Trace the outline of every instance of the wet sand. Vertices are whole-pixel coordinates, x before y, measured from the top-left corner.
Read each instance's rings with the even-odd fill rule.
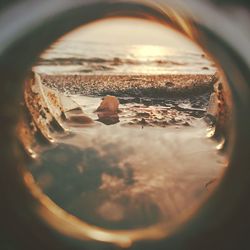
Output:
[[[146,97],[142,98],[136,97],[118,97],[119,103],[119,113],[112,115],[108,115],[101,117],[99,112],[95,112],[98,106],[102,101],[102,97],[95,97],[72,95],[67,97],[76,104],[80,109],[69,110],[65,113],[71,122],[73,116],[74,117],[82,118],[78,123],[70,123],[70,126],[75,127],[80,127],[89,126],[88,122],[84,123],[83,121],[83,117],[88,117],[92,119],[92,121],[96,123],[113,124],[119,123],[119,126],[137,126],[142,128],[145,127],[163,127],[174,126],[178,127],[189,126],[195,126],[196,123],[203,119],[206,115],[206,111],[209,99],[209,93],[200,95],[190,98],[154,98]]]
[[[31,171],[40,186],[48,196],[67,211],[88,223],[104,228],[119,230],[124,229],[128,230],[149,227],[164,223],[168,225],[179,219],[183,214],[195,208],[207,198],[211,191],[209,183],[223,174],[225,166],[224,157],[217,154],[216,144],[205,136],[205,124],[201,123],[199,127],[186,127],[177,129],[173,127],[166,128],[146,127],[142,130],[140,126],[134,127],[122,127],[118,125],[108,126],[104,125],[85,128],[74,128],[75,135],[59,141],[54,147],[44,150],[38,163],[30,166]]]
[[[39,98],[49,98],[56,95],[61,104],[50,102],[57,109],[63,110],[65,117],[63,125],[68,128],[69,133],[60,135],[51,133],[55,140],[51,145],[41,148],[38,160],[29,166],[30,170],[41,189],[56,203],[70,213],[90,224],[103,228],[118,230],[124,229],[128,230],[151,227],[163,223],[169,225],[179,219],[184,213],[197,207],[207,198],[213,189],[210,184],[222,176],[226,166],[225,156],[219,153],[216,148],[219,143],[206,137],[208,126],[204,119],[207,113],[207,108],[215,79],[213,75],[202,75],[114,76],[42,75],[38,85],[44,95]],[[106,94],[113,94],[119,101],[119,112],[111,116],[101,117],[97,110]],[[49,104],[46,99],[41,105]],[[29,90],[33,92],[33,84]],[[40,95],[37,91],[34,96]]]
[[[220,178],[225,168],[225,158],[215,149],[218,143],[206,137],[208,126],[204,120],[210,96],[213,76],[192,77],[188,76],[133,76],[133,80],[129,81],[131,75],[121,79],[117,76],[110,78],[102,78],[91,76],[51,76],[42,76],[42,83],[41,88],[50,96],[58,93],[58,100],[64,100],[61,104],[66,116],[65,124],[70,131],[70,135],[55,137],[55,141],[51,146],[41,149],[38,161],[29,166],[38,184],[47,195],[60,206],[72,214],[91,224],[105,228],[118,230],[125,229],[129,230],[153,226],[163,223],[168,224],[172,223],[184,213],[200,204],[211,192],[210,185],[211,181]],[[119,101],[119,111],[115,116],[101,117],[96,111],[102,101],[104,93],[115,93]],[[172,94],[189,87],[193,94],[165,96],[169,95],[170,81],[174,82]],[[163,96],[158,96],[157,91],[164,86]],[[199,94],[191,88],[197,88],[203,89],[203,94]],[[124,79],[131,83],[124,85]],[[141,77],[145,82],[140,86]]]

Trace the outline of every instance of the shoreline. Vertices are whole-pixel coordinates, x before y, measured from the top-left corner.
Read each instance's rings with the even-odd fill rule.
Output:
[[[75,95],[75,94],[89,96],[98,96],[113,95],[119,97],[123,96],[124,97],[186,97],[192,95],[197,95],[213,91],[213,86],[217,79],[216,74],[186,74],[144,75],[127,75],[129,74],[123,75],[122,74],[116,75],[86,75],[66,74],[68,75],[60,74],[46,74],[38,73],[41,78],[42,84],[48,87],[63,93]]]

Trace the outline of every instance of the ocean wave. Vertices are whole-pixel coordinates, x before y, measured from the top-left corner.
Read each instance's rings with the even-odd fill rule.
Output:
[[[40,58],[38,62],[37,61],[37,65],[52,65],[50,66],[57,65],[75,65],[96,64],[108,64],[113,66],[126,65],[153,65],[157,64],[162,65],[177,65],[182,66],[190,64],[186,62],[182,62],[167,60],[160,59],[152,60],[146,60],[127,59],[123,59],[116,57],[112,59],[107,59],[95,57],[91,58],[81,58],[69,57],[67,58],[54,58],[48,59],[44,58]]]

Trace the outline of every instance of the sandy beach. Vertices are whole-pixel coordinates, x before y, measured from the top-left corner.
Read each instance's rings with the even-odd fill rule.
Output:
[[[216,81],[216,76],[212,74],[207,75],[203,74],[188,74],[148,75],[78,75],[68,74],[64,75],[50,74],[41,74],[42,83],[46,86],[66,94],[92,96],[103,96],[108,95],[136,97],[174,97],[200,94],[210,92],[213,90],[213,86]]]

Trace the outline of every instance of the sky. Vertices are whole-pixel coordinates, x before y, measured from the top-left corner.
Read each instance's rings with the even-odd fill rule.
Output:
[[[101,42],[115,44],[124,44],[128,45],[133,44],[154,45],[167,46],[167,47],[184,49],[197,51],[198,47],[191,41],[181,34],[161,24],[155,23],[151,21],[143,20],[132,18],[112,18],[104,20],[95,22],[86,26],[78,28],[78,29],[65,36],[64,39],[71,40],[73,39],[90,42]]]

